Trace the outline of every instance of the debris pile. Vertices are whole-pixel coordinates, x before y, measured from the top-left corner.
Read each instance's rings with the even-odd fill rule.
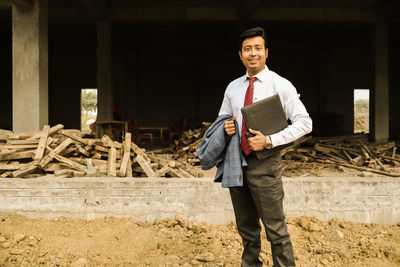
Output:
[[[398,167],[400,164],[400,156],[396,154],[397,147],[394,141],[383,144],[379,144],[368,142],[368,135],[351,135],[347,136],[316,138],[306,137],[297,141],[291,146],[281,151],[281,155],[287,160],[296,160],[306,162],[316,162],[324,164],[328,164],[365,171],[395,177],[400,177],[400,171]]]
[[[131,141],[131,133],[126,133],[123,143],[115,142],[105,134],[101,139],[82,138],[80,130],[65,130],[62,124],[52,127],[45,125],[42,131],[18,133],[2,130],[0,132],[0,177],[22,177],[27,178],[44,176],[73,177],[93,176],[124,177],[177,177],[186,178],[203,176],[201,171],[187,164],[157,156],[152,153],[147,153]]]
[[[197,151],[200,143],[205,133],[212,123],[208,122],[202,122],[202,127],[197,129],[185,131],[180,139],[174,141],[174,145],[173,150],[174,154],[173,157],[175,160],[192,165],[200,165],[200,161],[198,158]]]

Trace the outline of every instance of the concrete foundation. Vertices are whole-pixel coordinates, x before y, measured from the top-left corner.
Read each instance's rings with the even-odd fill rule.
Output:
[[[123,217],[132,216],[140,220],[149,221],[173,217],[178,213],[184,214],[187,218],[191,218],[209,223],[220,224],[228,223],[234,220],[234,216],[228,190],[221,188],[220,184],[215,183],[209,178],[198,179],[160,178],[149,179],[143,178],[132,179],[126,178],[39,178],[35,179],[0,179],[0,214],[18,213],[34,217],[51,218],[61,216],[92,219],[97,217],[110,216]],[[328,220],[335,217],[341,220],[369,223],[394,224],[400,221],[400,184],[398,179],[394,178],[284,178],[285,196],[285,208],[287,217],[314,216],[322,220]]]

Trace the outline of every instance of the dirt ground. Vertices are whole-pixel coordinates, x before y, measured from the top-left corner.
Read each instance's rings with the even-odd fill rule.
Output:
[[[223,225],[208,225],[186,220],[183,216],[177,215],[175,219],[170,219],[149,223],[137,221],[133,218],[121,218],[107,217],[93,220],[73,219],[62,217],[50,220],[42,219],[32,219],[19,215],[0,216],[0,266],[151,266],[240,266],[241,240],[237,233],[235,224]],[[342,222],[334,219],[327,222],[322,222],[314,218],[303,217],[287,220],[294,247],[295,256],[298,266],[400,266],[400,225],[383,225]],[[273,266],[268,242],[263,237],[261,258],[266,266]]]

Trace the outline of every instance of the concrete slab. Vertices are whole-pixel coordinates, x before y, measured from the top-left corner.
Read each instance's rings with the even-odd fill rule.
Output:
[[[173,217],[178,213],[197,220],[215,224],[221,224],[228,223],[234,220],[231,202],[228,189],[222,189],[220,184],[214,183],[212,178],[195,178],[189,179],[171,178],[55,178],[17,179],[0,179],[0,214],[18,213],[33,217],[53,218],[60,216],[89,219],[106,216],[127,217],[131,216],[144,221]],[[287,217],[314,216],[322,220],[328,220],[335,217],[341,220],[357,222],[391,224],[400,222],[400,180],[396,178],[332,178],[309,177],[305,178],[283,178],[285,190],[285,208]]]

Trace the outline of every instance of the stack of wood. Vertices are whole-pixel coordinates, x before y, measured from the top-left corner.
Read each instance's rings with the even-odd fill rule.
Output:
[[[390,168],[400,166],[400,156],[396,154],[397,147],[394,141],[383,144],[377,144],[368,142],[368,135],[352,135],[350,136],[329,137],[321,138],[313,138],[309,137],[303,138],[296,142],[291,146],[281,152],[284,158],[290,160],[295,159],[307,162],[316,162],[336,165],[359,170],[395,177],[400,177],[400,173],[396,171],[399,168]]]
[[[202,177],[202,172],[189,165],[183,164],[174,160],[169,160],[147,153],[131,141],[131,134],[127,132],[122,143],[114,141],[106,135],[99,139],[82,138],[80,130],[64,130],[62,124],[51,127],[47,124],[42,131],[18,133],[2,130],[0,132],[0,177],[24,177],[24,178],[45,176],[74,177],[94,176],[125,177]]]
[[[185,131],[180,139],[173,141],[175,142],[174,153],[173,158],[181,162],[186,163],[192,165],[200,165],[200,162],[198,158],[197,151],[202,138],[207,130],[211,126],[211,122],[202,122],[202,127],[197,129]]]

